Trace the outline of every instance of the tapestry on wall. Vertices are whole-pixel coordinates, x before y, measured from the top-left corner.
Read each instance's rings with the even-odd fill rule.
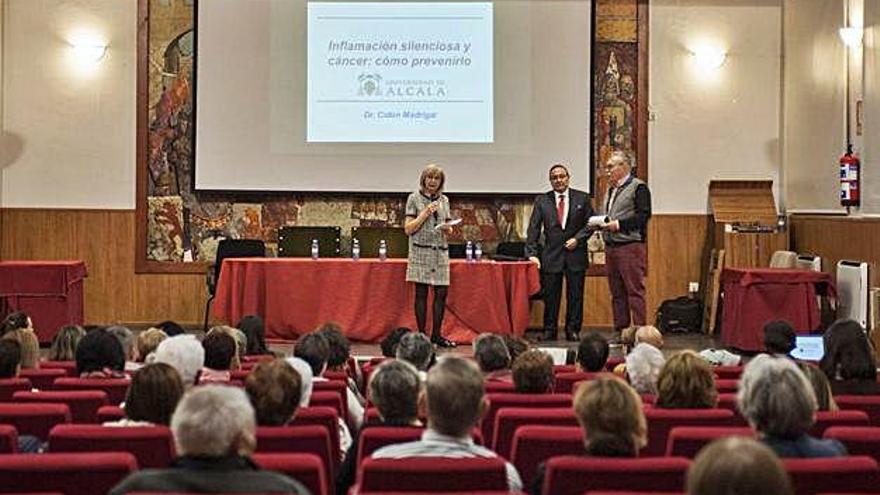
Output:
[[[146,217],[138,220],[146,223],[145,238],[137,241],[146,244],[146,261],[167,263],[212,262],[219,240],[226,238],[257,238],[265,241],[270,252],[277,251],[277,228],[287,225],[317,226],[324,225],[340,226],[343,233],[343,250],[348,251],[351,227],[402,227],[405,195],[381,194],[355,197],[296,193],[284,194],[250,194],[243,198],[231,195],[195,193],[191,184],[193,161],[193,120],[194,0],[141,0],[147,2],[147,63],[140,69],[148,71],[146,161],[139,173],[146,172]],[[594,48],[594,165],[604,162],[611,150],[620,149],[635,154],[637,138],[634,114],[637,100],[638,40],[637,0],[600,0],[597,6],[596,41]],[[451,237],[450,242],[480,241],[490,253],[499,242],[523,240],[531,208],[532,197],[494,197],[454,199],[452,214],[465,220]],[[593,263],[603,261],[601,241],[595,236],[589,244]],[[601,193],[605,187],[600,173],[595,190]]]

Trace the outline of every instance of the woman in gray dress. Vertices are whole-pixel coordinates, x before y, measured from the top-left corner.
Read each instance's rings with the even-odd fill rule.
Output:
[[[406,217],[404,228],[409,238],[409,253],[406,280],[415,283],[415,313],[419,332],[426,333],[427,298],[429,287],[433,287],[434,296],[433,301],[432,342],[440,347],[452,347],[456,345],[441,335],[441,329],[449,283],[449,260],[446,236],[452,229],[446,223],[450,218],[449,198],[442,194],[445,181],[445,174],[439,166],[429,163],[421,173],[419,191],[410,194],[407,200],[405,213]]]

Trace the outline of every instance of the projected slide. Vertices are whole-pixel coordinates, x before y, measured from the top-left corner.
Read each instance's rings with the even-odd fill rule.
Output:
[[[331,3],[309,2],[307,32],[307,142],[419,142],[490,143],[494,141],[493,106],[493,8],[490,2],[460,3]]]

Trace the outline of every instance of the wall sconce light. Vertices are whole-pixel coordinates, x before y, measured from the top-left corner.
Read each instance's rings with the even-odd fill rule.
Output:
[[[690,49],[690,51],[696,65],[701,69],[706,70],[717,70],[726,62],[727,53],[720,47],[707,44],[701,44]]]
[[[839,29],[839,35],[841,39],[846,46],[851,48],[860,46],[862,44],[863,34],[863,29],[858,27],[844,27]]]
[[[105,57],[107,49],[107,45],[105,44],[91,42],[82,42],[79,41],[71,43],[71,47],[74,56],[80,63],[97,64]]]

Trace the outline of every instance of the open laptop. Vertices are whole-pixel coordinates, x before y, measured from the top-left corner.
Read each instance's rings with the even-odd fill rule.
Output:
[[[824,347],[823,336],[819,335],[796,335],[796,345],[795,349],[791,351],[790,356],[798,360],[811,361],[817,362],[821,360],[824,354]]]

